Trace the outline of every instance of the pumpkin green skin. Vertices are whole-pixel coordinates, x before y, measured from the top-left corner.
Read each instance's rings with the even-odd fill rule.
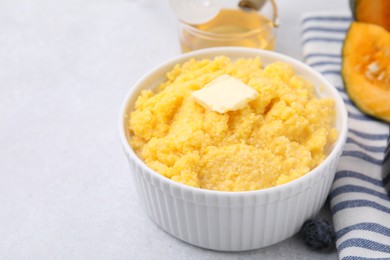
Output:
[[[354,19],[357,20],[356,12],[357,0],[350,0],[349,3],[350,8]]]

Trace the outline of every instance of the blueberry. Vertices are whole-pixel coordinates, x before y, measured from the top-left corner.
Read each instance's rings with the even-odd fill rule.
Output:
[[[306,244],[310,247],[314,249],[329,249],[333,247],[335,243],[335,233],[332,225],[327,221],[323,219],[313,219],[311,220],[307,220],[303,225],[301,229],[301,233]]]

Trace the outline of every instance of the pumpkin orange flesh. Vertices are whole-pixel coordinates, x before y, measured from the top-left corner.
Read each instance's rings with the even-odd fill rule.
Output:
[[[343,53],[342,76],[348,93],[352,101],[365,113],[385,121],[390,122],[390,33],[381,27],[376,25],[357,22],[353,22],[347,34],[343,47]]]

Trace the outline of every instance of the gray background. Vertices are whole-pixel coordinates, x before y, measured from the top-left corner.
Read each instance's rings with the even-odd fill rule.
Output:
[[[320,253],[309,250],[297,236],[272,246],[251,252],[231,253],[215,252],[194,247],[178,240],[165,233],[147,217],[138,199],[118,137],[118,119],[121,102],[133,83],[148,70],[165,60],[180,53],[176,30],[176,20],[166,1],[148,0],[71,0],[65,1],[33,0],[0,0],[0,259],[239,259],[337,259],[336,252]],[[347,0],[278,0],[281,22],[277,42],[277,51],[301,59],[299,21],[301,14],[308,11],[331,10],[347,10]],[[329,204],[320,212],[323,217],[329,217]]]

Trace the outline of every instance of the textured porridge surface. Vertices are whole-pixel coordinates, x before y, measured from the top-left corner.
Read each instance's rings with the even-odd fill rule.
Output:
[[[296,74],[290,65],[280,62],[276,62],[263,67],[260,58],[232,60],[226,57],[221,56],[211,60],[190,60],[182,64],[177,64],[167,75],[167,79],[154,90],[143,90],[137,100],[135,110],[130,114],[129,129],[131,134],[130,143],[138,155],[149,167],[166,177],[184,184],[205,189],[227,191],[241,191],[262,189],[286,183],[304,175],[317,166],[326,158],[331,145],[337,138],[337,130],[333,127],[335,117],[334,100],[315,97],[314,86],[309,82]],[[214,79],[223,74],[227,74],[243,81],[258,92],[259,96],[243,109],[222,114],[208,110],[195,102],[191,95],[193,91],[200,89]]]

